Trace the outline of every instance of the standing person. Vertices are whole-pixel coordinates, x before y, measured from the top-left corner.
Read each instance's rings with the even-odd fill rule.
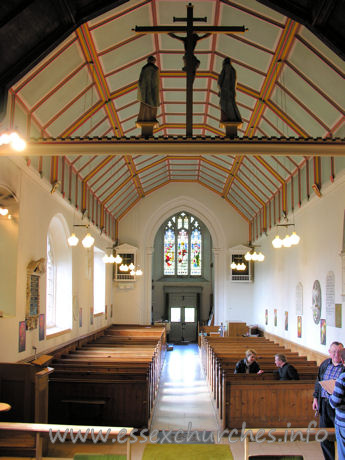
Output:
[[[279,380],[299,380],[299,376],[297,371],[293,365],[288,363],[284,354],[276,354],[275,357],[275,363],[278,368]]]
[[[218,78],[218,83],[220,101],[221,115],[221,121],[227,121],[242,122],[241,116],[236,104],[236,86],[237,82],[236,71],[232,65],[229,57],[224,59],[223,64],[222,70]]]
[[[329,394],[323,389],[319,383],[320,381],[325,380],[337,379],[344,370],[340,353],[343,348],[343,344],[336,341],[331,343],[329,350],[329,355],[330,357],[321,363],[315,385],[313,396],[313,410],[318,411],[320,418],[319,424],[321,428],[326,427],[334,427],[335,412],[329,403]],[[321,442],[321,446],[325,460],[334,460],[335,456],[335,451],[334,442],[327,440]]]
[[[234,373],[236,374],[239,373],[255,373],[259,375],[263,373],[265,371],[260,370],[260,366],[259,365],[256,361],[257,357],[256,351],[252,349],[248,349],[245,354],[245,358],[237,362],[236,365]]]
[[[155,65],[156,59],[154,56],[149,56],[147,60],[147,64],[143,66],[139,77],[137,98],[140,102],[140,108],[137,121],[156,121],[157,111],[159,104],[159,68]]]
[[[329,402],[331,406],[335,409],[335,427],[337,444],[338,458],[340,460],[345,460],[345,372],[342,372],[336,381],[335,386],[333,393],[329,398]],[[345,349],[340,350],[340,357],[342,365],[344,366],[345,358]]]

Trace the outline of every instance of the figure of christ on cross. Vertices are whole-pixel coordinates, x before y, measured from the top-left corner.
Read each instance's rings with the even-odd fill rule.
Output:
[[[243,26],[194,26],[194,21],[201,21],[206,22],[208,18],[195,18],[193,15],[193,6],[190,2],[187,6],[187,18],[173,18],[173,22],[182,21],[187,22],[187,26],[136,26],[134,31],[138,33],[167,33],[174,38],[183,41],[185,49],[184,62],[184,69],[187,73],[186,94],[186,137],[192,137],[193,133],[192,126],[193,110],[193,84],[195,77],[196,71],[200,63],[194,54],[194,50],[198,41],[214,33],[238,33],[245,32],[246,28]],[[185,37],[176,36],[175,32],[187,33]],[[198,36],[196,32],[205,32],[205,36]]]

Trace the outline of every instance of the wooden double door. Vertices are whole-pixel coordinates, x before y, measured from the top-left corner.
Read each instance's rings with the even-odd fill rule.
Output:
[[[175,343],[180,343],[197,342],[197,337],[198,306],[199,298],[198,293],[169,293],[169,316],[170,326],[169,341]]]

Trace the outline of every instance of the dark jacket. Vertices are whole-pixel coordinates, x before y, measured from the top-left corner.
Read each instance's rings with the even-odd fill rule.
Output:
[[[332,359],[328,358],[322,362],[319,368],[318,374],[317,378],[315,382],[313,397],[318,399],[318,403],[319,413],[321,413],[321,385],[318,383],[323,380],[324,380],[324,375],[328,366],[328,365],[332,363]],[[345,368],[343,368],[343,371],[345,371]]]
[[[236,365],[234,373],[246,373],[247,366],[246,363],[246,359],[244,358],[236,363]],[[255,361],[249,365],[249,373],[257,373],[260,369],[260,368],[259,364]]]
[[[299,376],[297,371],[293,365],[285,362],[284,366],[278,368],[278,369],[279,380],[299,380]]]

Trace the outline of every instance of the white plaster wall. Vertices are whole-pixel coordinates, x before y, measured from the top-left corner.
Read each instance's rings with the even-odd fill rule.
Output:
[[[199,184],[187,183],[172,183],[147,196],[138,203],[119,223],[119,244],[128,243],[139,248],[138,255],[138,263],[142,265],[144,270],[144,275],[131,290],[121,290],[115,287],[113,293],[113,302],[116,314],[116,322],[125,323],[138,323],[150,321],[152,296],[151,289],[151,273],[152,253],[155,235],[163,221],[172,214],[183,209],[195,215],[201,219],[211,233],[215,263],[214,269],[216,322],[235,319],[247,320],[251,318],[252,300],[252,286],[240,287],[230,281],[230,264],[229,247],[248,243],[248,223],[224,200]],[[234,301],[236,295],[240,295],[240,300]]]
[[[94,325],[90,325],[89,309],[93,304],[92,277],[88,280],[87,251],[81,247],[71,249],[73,257],[73,272],[72,289],[78,306],[83,308],[83,326],[79,328],[78,313],[73,321],[73,328],[70,332],[57,337],[38,341],[38,329],[26,331],[26,348],[24,352],[18,353],[18,322],[25,320],[26,292],[26,268],[29,261],[38,259],[46,256],[46,242],[48,226],[53,216],[60,212],[64,217],[71,232],[73,223],[81,223],[81,218],[58,193],[50,194],[50,185],[39,178],[38,174],[33,172],[26,165],[23,159],[11,160],[1,156],[0,161],[0,183],[5,185],[15,193],[19,200],[18,262],[17,269],[16,298],[16,313],[12,316],[0,318],[0,361],[14,362],[24,359],[33,355],[33,346],[37,346],[37,353],[46,351],[74,338],[105,326],[112,321],[109,314],[106,322],[103,314],[94,318]],[[101,236],[99,231],[91,226],[90,230],[95,239],[95,244],[104,250],[109,245],[110,241],[106,236]],[[45,275],[42,275],[40,285],[40,312],[45,314]],[[111,266],[107,270],[106,302],[110,311],[111,297]],[[0,255],[0,264],[2,265],[6,263]]]
[[[291,248],[273,249],[271,242],[276,234],[276,228],[269,232],[268,236],[260,239],[262,245],[261,249],[266,257],[262,264],[256,264],[256,270],[254,288],[254,302],[253,321],[268,331],[292,341],[327,354],[329,344],[335,340],[345,342],[344,329],[327,326],[326,333],[327,341],[326,345],[320,345],[320,324],[316,325],[313,320],[312,309],[312,288],[315,280],[319,280],[321,286],[322,302],[321,318],[326,318],[326,276],[329,271],[333,271],[335,275],[335,303],[342,303],[342,324],[345,324],[344,300],[341,292],[342,274],[340,253],[342,249],[345,202],[345,174],[337,176],[334,184],[328,184],[322,188],[322,198],[314,196],[299,210],[295,212],[296,233],[302,238],[299,245]],[[302,337],[297,339],[296,296],[296,286],[299,282],[303,283],[303,291]],[[284,329],[285,311],[289,311],[289,321],[288,332]],[[278,323],[276,328],[273,323],[274,307],[278,310]],[[265,326],[265,308],[269,310],[268,326]]]

